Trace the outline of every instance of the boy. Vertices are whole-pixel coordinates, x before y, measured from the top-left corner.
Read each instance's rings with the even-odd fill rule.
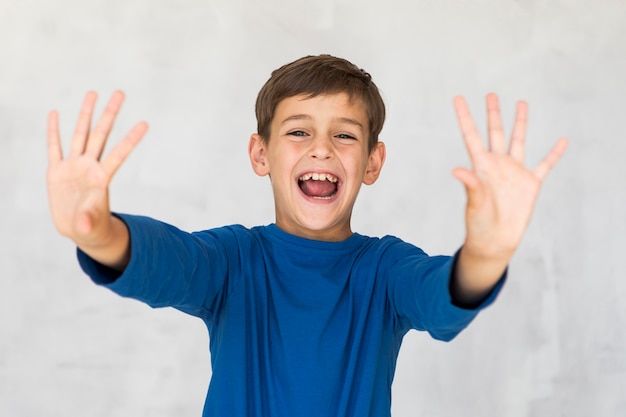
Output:
[[[110,213],[107,188],[112,176],[146,132],[147,124],[140,123],[102,159],[103,148],[124,96],[119,91],[113,95],[100,121],[89,131],[96,95],[90,92],[84,102],[68,157],[62,158],[56,112],[50,113],[48,187],[51,212],[57,230],[77,243],[80,265],[91,278],[121,295],[139,299],[154,307],[171,306],[203,319],[209,330],[213,374],[205,405],[203,416],[390,416],[391,383],[403,335],[410,329],[426,330],[436,339],[451,340],[495,297],[504,279],[507,265],[524,232],[543,179],[565,150],[566,141],[562,138],[533,172],[523,165],[526,104],[519,102],[510,146],[507,152],[496,95],[487,96],[489,149],[484,149],[463,98],[455,98],[456,112],[474,169],[456,168],[453,173],[467,188],[466,233],[464,244],[454,257],[429,257],[418,248],[393,237],[371,238],[351,232],[350,217],[361,184],[374,184],[385,161],[385,145],[378,141],[386,110],[371,76],[343,59],[322,55],[302,58],[275,71],[259,93],[256,105],[258,132],[250,137],[249,154],[254,173],[270,177],[275,201],[275,223],[264,227],[229,226],[190,234],[150,218]]]

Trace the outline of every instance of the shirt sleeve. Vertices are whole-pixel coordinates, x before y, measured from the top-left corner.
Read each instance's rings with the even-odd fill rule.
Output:
[[[398,256],[390,268],[389,285],[388,291],[391,304],[395,310],[400,328],[405,331],[412,329],[427,331],[432,337],[438,340],[449,341],[455,337],[475,318],[480,311],[490,305],[498,295],[506,279],[506,271],[483,301],[473,308],[465,308],[456,304],[452,298],[450,290],[450,284],[458,252],[454,257],[446,256],[429,256],[419,249],[409,244],[402,243],[396,252]]]
[[[146,217],[121,214],[116,214],[128,227],[130,235],[130,262],[121,274],[95,261],[79,249],[77,251],[78,260],[82,269],[96,284],[103,285],[121,296],[133,298],[146,303],[154,308],[170,306],[195,316],[209,320],[218,310],[231,282],[229,280],[229,251],[217,234],[208,232],[188,233],[162,222]]]

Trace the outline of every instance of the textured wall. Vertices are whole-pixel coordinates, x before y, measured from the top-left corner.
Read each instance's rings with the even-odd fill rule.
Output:
[[[151,131],[117,175],[111,191],[114,210],[150,215],[190,230],[237,222],[250,226],[274,220],[269,182],[252,174],[246,155],[247,138],[254,130],[253,105],[256,93],[273,68],[306,54],[330,53],[346,57],[372,73],[388,104],[389,116],[382,138],[388,145],[388,160],[379,183],[362,190],[354,218],[354,229],[365,234],[395,234],[434,253],[452,253],[462,241],[464,192],[450,173],[454,166],[468,164],[451,106],[453,95],[465,94],[482,124],[484,93],[499,92],[509,127],[516,98],[530,102],[529,162],[534,165],[560,135],[571,138],[570,150],[545,184],[531,227],[511,266],[510,281],[497,302],[451,344],[435,342],[422,333],[410,332],[402,349],[394,389],[394,416],[512,416],[626,416],[626,281],[620,271],[626,246],[625,189],[626,3],[620,0],[417,1],[327,0],[310,1],[114,0],[0,0],[0,416],[199,416],[210,374],[207,334],[201,322],[170,309],[154,310],[96,287],[78,270],[72,244],[55,234],[47,210],[45,183],[45,121],[48,110],[59,108],[66,149],[83,93],[92,88],[107,96],[118,87],[129,96],[111,140],[116,141],[135,121],[146,119]]]

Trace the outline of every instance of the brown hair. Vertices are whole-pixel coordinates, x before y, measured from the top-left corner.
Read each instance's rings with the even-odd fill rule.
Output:
[[[329,55],[307,56],[285,65],[272,72],[271,76],[261,89],[257,97],[255,109],[257,121],[257,131],[264,141],[269,141],[271,124],[277,106],[283,99],[303,94],[311,97],[326,94],[346,93],[351,100],[358,99],[363,103],[368,119],[369,134],[368,141],[368,151],[372,150],[377,142],[385,120],[385,106],[378,89],[368,73],[346,60]]]

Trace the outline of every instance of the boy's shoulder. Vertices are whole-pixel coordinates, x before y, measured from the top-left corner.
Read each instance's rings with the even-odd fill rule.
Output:
[[[153,240],[157,235],[162,236],[167,235],[176,240],[185,239],[184,235],[190,235],[201,241],[215,243],[227,249],[249,249],[254,246],[277,249],[284,251],[341,255],[346,255],[350,253],[381,252],[392,254],[396,256],[426,255],[422,249],[393,235],[387,235],[380,237],[370,236],[354,232],[349,238],[339,242],[330,242],[309,239],[291,234],[282,230],[274,223],[249,227],[241,224],[231,224],[193,232],[189,234],[171,225],[149,217],[117,213],[116,215],[124,221],[130,230],[133,242],[141,246]]]

